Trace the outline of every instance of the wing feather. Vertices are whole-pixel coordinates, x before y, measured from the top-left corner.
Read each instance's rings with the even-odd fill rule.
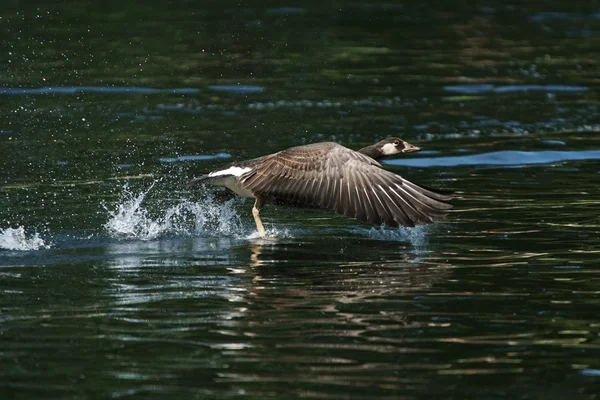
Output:
[[[285,201],[322,207],[373,224],[399,225],[410,226],[432,223],[434,219],[444,217],[452,206],[448,201],[452,198],[451,194],[441,193],[415,184],[391,172],[382,169],[380,164],[371,158],[337,144],[329,142],[291,148],[268,156],[253,160],[252,171],[240,176],[240,185],[256,194]]]

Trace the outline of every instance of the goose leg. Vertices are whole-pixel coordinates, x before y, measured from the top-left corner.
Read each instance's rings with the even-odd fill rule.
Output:
[[[266,236],[266,232],[259,215],[260,211],[260,208],[266,203],[265,199],[261,197],[257,197],[255,203],[253,207],[252,212],[259,235],[262,237]]]

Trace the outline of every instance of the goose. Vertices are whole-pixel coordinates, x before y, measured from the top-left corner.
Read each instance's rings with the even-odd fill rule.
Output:
[[[333,142],[323,142],[293,147],[269,155],[234,163],[191,180],[187,186],[206,184],[226,187],[238,195],[255,199],[252,213],[258,233],[262,238],[267,234],[260,218],[260,210],[266,204],[273,201],[280,203],[324,208],[367,223],[392,227],[402,226],[413,227],[417,225],[430,224],[446,216],[451,206],[452,193],[427,188],[413,183],[398,175],[384,169],[377,160],[394,155],[419,151],[420,148],[394,136],[356,151]]]

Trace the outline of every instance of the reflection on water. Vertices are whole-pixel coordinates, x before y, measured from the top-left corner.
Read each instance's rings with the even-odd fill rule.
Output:
[[[596,160],[600,159],[600,150],[574,151],[540,151],[536,152],[516,151],[506,151],[469,155],[442,157],[402,159],[398,159],[386,161],[387,164],[420,167],[460,166],[465,165],[471,165],[479,167],[492,166],[499,166],[512,167],[529,165],[534,164],[547,164],[578,160]]]
[[[414,2],[302,3],[302,8],[243,5],[226,0],[218,4],[150,2],[130,12],[78,2],[56,5],[3,4],[0,13],[4,73],[0,75],[0,331],[0,391],[2,399],[65,397],[404,399],[596,399],[600,356],[598,315],[599,195],[598,43],[600,23],[596,6],[555,1],[542,3],[509,1],[476,8],[466,2],[447,5]],[[189,179],[233,161],[255,157],[300,144],[334,140],[356,149],[388,136],[401,136],[425,150],[386,162],[384,167],[428,186],[456,191],[455,207],[443,223],[415,229],[374,228],[324,211],[265,207],[263,217],[271,237],[255,238],[249,202],[219,203],[211,194],[185,189]]]
[[[444,90],[451,92],[466,94],[502,93],[535,92],[546,92],[550,93],[561,92],[585,92],[589,90],[589,87],[580,86],[558,85],[529,85],[525,84],[521,85],[500,85],[498,86],[490,84],[469,84],[465,85],[449,85],[444,87]]]
[[[212,85],[207,88],[214,91],[220,91],[227,92],[244,94],[245,93],[257,93],[261,92],[265,89],[259,86],[245,85]]]
[[[199,89],[189,88],[159,89],[143,87],[115,86],[62,86],[60,87],[23,88],[0,88],[0,95],[47,95],[51,94],[72,95],[91,93],[124,94],[142,94],[146,95],[151,94],[194,94],[199,92]]]
[[[582,285],[578,272],[592,272],[580,258],[578,268],[553,268],[558,264],[568,265],[574,258],[557,261],[555,255],[507,249],[463,248],[459,235],[438,231],[420,251],[407,242],[373,240],[359,236],[256,240],[221,237],[180,237],[150,241],[109,242],[99,248],[101,260],[78,262],[72,249],[71,262],[44,268],[3,268],[5,295],[15,304],[4,317],[4,326],[19,335],[4,336],[4,351],[10,358],[34,350],[45,372],[38,374],[37,385],[24,385],[23,376],[4,369],[3,377],[12,376],[13,387],[44,388],[61,377],[53,372],[66,363],[74,365],[87,377],[80,382],[85,387],[117,377],[120,383],[110,389],[110,394],[135,393],[159,380],[163,383],[152,391],[158,394],[203,390],[212,394],[227,394],[231,384],[254,396],[286,386],[287,393],[323,395],[344,387],[361,388],[384,398],[410,387],[409,393],[437,393],[454,385],[444,377],[497,376],[502,380],[544,367],[551,360],[587,349],[593,353],[597,350],[587,338],[593,330],[594,311],[580,313],[565,327],[560,316],[576,308],[583,310],[595,297],[591,282]],[[554,353],[540,360],[533,356],[539,351]],[[53,387],[53,393],[69,393],[69,387]],[[104,355],[101,365],[90,353]],[[578,299],[569,298],[575,289]],[[68,286],[58,283],[68,278]]]

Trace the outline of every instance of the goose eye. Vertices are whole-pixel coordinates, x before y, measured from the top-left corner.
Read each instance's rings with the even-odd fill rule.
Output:
[[[399,140],[398,142],[397,140],[392,143],[396,146],[400,145],[399,144]]]

